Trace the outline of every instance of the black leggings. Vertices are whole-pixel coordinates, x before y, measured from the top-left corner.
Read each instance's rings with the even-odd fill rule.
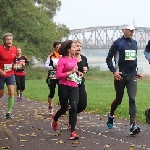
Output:
[[[130,121],[130,125],[133,124],[135,124],[136,120],[135,121],[136,117],[136,110],[135,97],[137,90],[137,77],[135,76],[126,76],[128,77],[123,77],[123,79],[121,80],[114,80],[114,84],[116,92],[116,97],[112,104],[111,103],[111,108],[110,115],[112,115],[113,116],[116,109],[117,109],[118,105],[120,105],[121,104],[124,93],[125,86],[127,89],[127,91],[129,99],[129,109]]]
[[[17,90],[21,90],[21,91],[25,90],[25,75],[21,76],[15,75],[16,84],[17,88]]]
[[[77,113],[79,113],[83,111],[83,109],[84,111],[87,105],[87,95],[86,91],[85,86],[84,84],[79,84],[79,101],[77,107]],[[71,120],[70,115],[69,116],[69,124],[71,124]],[[69,110],[69,114],[70,114],[70,108]]]
[[[59,117],[65,113],[66,113],[68,105],[68,101],[69,99],[69,103],[71,107],[70,110],[71,126],[71,131],[72,133],[75,129],[75,125],[77,120],[77,107],[79,99],[79,88],[77,87],[72,87],[60,84],[58,86],[58,91],[59,99],[61,107],[56,113],[56,115],[54,117],[54,121],[58,121]]]
[[[58,86],[58,79],[50,79],[50,86],[49,84],[50,94],[48,96],[49,98],[53,98],[55,94],[56,83]]]

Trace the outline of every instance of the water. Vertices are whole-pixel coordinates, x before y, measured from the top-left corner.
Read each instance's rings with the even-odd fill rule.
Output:
[[[109,49],[104,50],[92,49],[83,49],[82,52],[82,54],[86,56],[88,61],[89,66],[96,67],[100,67],[101,72],[102,71],[106,71],[109,70],[106,63],[106,59]],[[139,49],[137,54],[138,64],[138,68],[139,72],[143,74],[150,75],[150,66],[143,53],[143,50]]]
[[[109,49],[104,50],[96,49],[83,49],[82,52],[82,54],[86,56],[88,61],[89,66],[94,67],[99,67],[101,71],[107,71],[109,70],[106,63],[106,59]],[[150,75],[150,65],[143,54],[143,50],[142,49],[140,50],[139,48],[137,56],[138,62],[138,69],[140,73],[146,75]],[[34,66],[39,66],[44,67],[44,63],[42,63],[39,61],[35,59],[34,60]]]

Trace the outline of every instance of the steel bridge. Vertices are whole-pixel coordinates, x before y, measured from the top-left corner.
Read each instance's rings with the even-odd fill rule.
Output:
[[[78,40],[83,44],[83,48],[88,49],[109,49],[113,42],[115,40],[120,37],[122,37],[122,26],[100,26],[96,27],[91,27],[87,28],[79,29],[70,30],[70,33],[67,39],[74,40]],[[139,50],[140,49],[144,49],[148,41],[149,39],[150,41],[150,28],[144,27],[136,27],[136,29],[133,38],[137,41]]]

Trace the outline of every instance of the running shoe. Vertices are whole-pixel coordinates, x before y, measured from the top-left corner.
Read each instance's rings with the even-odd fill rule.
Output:
[[[106,123],[109,129],[112,129],[113,128],[113,124],[114,120],[113,122],[114,118],[114,117],[109,114],[111,113],[108,113],[108,119],[107,123]]]
[[[69,139],[72,140],[78,140],[79,138],[79,137],[76,133],[76,131],[73,131],[71,134]]]
[[[149,125],[150,123],[150,108],[149,108],[145,110],[146,121]]]
[[[49,106],[48,109],[51,115],[52,113],[53,115],[53,107],[51,106]]]
[[[51,127],[52,127],[54,131],[57,131],[58,129],[58,122],[54,121],[54,114],[52,117]]]
[[[17,101],[20,101],[21,100],[20,97],[17,97]]]
[[[20,100],[24,99],[23,98],[23,94],[24,93],[20,92]]]
[[[7,113],[6,115],[6,119],[12,119],[13,117],[11,113]]]
[[[136,125],[133,125],[133,123],[130,127],[130,135],[135,135],[139,133],[140,131],[140,127]]]

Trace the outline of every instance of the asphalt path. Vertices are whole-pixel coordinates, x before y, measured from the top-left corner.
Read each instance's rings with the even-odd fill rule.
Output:
[[[79,140],[69,140],[70,132],[67,128],[68,120],[68,115],[66,114],[59,118],[59,127],[58,131],[53,131],[50,125],[51,123],[51,116],[47,109],[47,103],[42,103],[37,101],[26,99],[19,101],[15,100],[15,104],[13,109],[13,113],[14,117],[12,120],[6,120],[5,116],[7,108],[7,96],[0,99],[0,119],[1,123],[0,128],[0,148],[4,149],[17,150],[85,150],[145,150],[150,150],[150,125],[145,123],[138,123],[142,131],[137,135],[133,137],[129,136],[129,121],[127,120],[116,118],[115,119],[114,129],[108,129],[106,125],[107,116],[93,113],[83,112],[78,116],[77,127],[77,132],[80,138]],[[55,111],[58,110],[59,106],[54,106]],[[13,136],[12,139],[10,139],[10,136]]]

